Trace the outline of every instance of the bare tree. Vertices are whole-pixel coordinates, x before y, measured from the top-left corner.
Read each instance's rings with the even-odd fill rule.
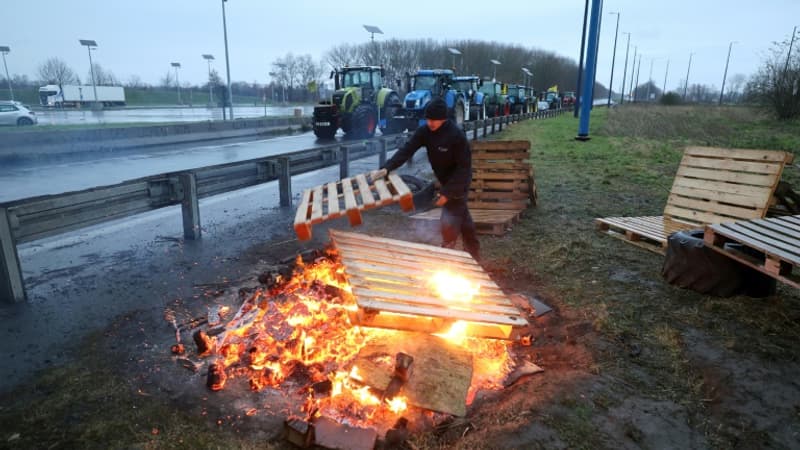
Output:
[[[164,76],[160,79],[159,84],[160,87],[165,88],[169,88],[174,87],[174,83],[175,83],[173,76],[173,74],[171,70],[167,70],[167,71]]]
[[[131,77],[130,75],[128,82],[126,83],[126,87],[133,89],[137,89],[141,88],[146,87],[146,85],[141,79],[138,75],[132,75]]]
[[[115,75],[111,71],[104,68],[98,63],[93,63],[92,67],[94,74],[94,81],[97,85],[104,86],[111,86],[120,84],[118,80]],[[87,73],[87,80],[92,80],[92,75],[91,71]]]
[[[748,97],[760,104],[770,108],[779,119],[790,119],[800,116],[800,57],[797,50],[792,55],[787,54],[791,45],[788,39],[782,42],[774,42],[770,54],[766,57],[758,71],[751,79],[747,86]]]
[[[72,84],[77,82],[77,78],[74,71],[62,60],[56,57],[53,57],[48,59],[43,63],[39,65],[37,72],[40,79],[43,83],[63,85],[61,84]]]

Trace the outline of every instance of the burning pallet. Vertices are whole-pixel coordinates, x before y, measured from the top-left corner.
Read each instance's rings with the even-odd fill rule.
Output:
[[[312,236],[312,226],[322,222],[340,217],[346,214],[351,226],[359,226],[362,222],[361,211],[382,206],[398,203],[404,211],[412,211],[414,208],[412,192],[397,173],[389,173],[386,179],[373,180],[364,174],[321,185],[305,190],[296,213],[294,228],[299,240],[309,240]]]
[[[331,230],[332,240],[339,254],[358,306],[350,318],[352,322],[363,326],[435,333],[447,333],[456,323],[469,336],[511,340],[519,337],[529,324],[524,316],[474,259],[466,252],[397,240]],[[443,282],[453,295],[435,293],[437,286],[431,285],[431,279],[443,271],[456,272],[455,278],[445,273]]]

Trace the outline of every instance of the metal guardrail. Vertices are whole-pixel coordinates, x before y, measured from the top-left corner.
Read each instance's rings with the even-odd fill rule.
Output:
[[[291,207],[291,176],[339,165],[341,179],[348,176],[350,161],[377,154],[382,165],[389,151],[396,149],[405,142],[405,135],[391,135],[358,142],[343,143],[238,162],[203,167],[184,171],[166,173],[135,179],[112,185],[92,188],[80,191],[35,197],[0,203],[0,298],[5,301],[24,301],[26,296],[16,245],[31,241],[173,205],[182,205],[184,237],[188,239],[200,239],[199,199],[277,180],[279,185],[280,206]],[[498,117],[465,123],[465,133],[474,140],[502,130],[504,125],[522,120],[541,119],[563,114],[564,109]]]

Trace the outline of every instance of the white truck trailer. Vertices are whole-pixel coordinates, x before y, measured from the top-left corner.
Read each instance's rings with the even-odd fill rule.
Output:
[[[123,86],[96,86],[97,99],[95,99],[95,87],[83,85],[47,85],[39,88],[40,105],[47,107],[69,107],[88,106],[96,102],[100,103],[104,106],[125,106],[125,94]]]

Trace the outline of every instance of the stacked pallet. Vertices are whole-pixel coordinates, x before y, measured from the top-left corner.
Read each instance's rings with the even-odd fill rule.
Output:
[[[478,233],[498,235],[504,234],[512,224],[518,221],[523,211],[530,205],[536,205],[537,191],[529,153],[530,141],[477,141],[472,143],[472,180],[468,197],[469,208]],[[430,220],[440,220],[441,209],[434,209],[411,217],[415,219]]]

